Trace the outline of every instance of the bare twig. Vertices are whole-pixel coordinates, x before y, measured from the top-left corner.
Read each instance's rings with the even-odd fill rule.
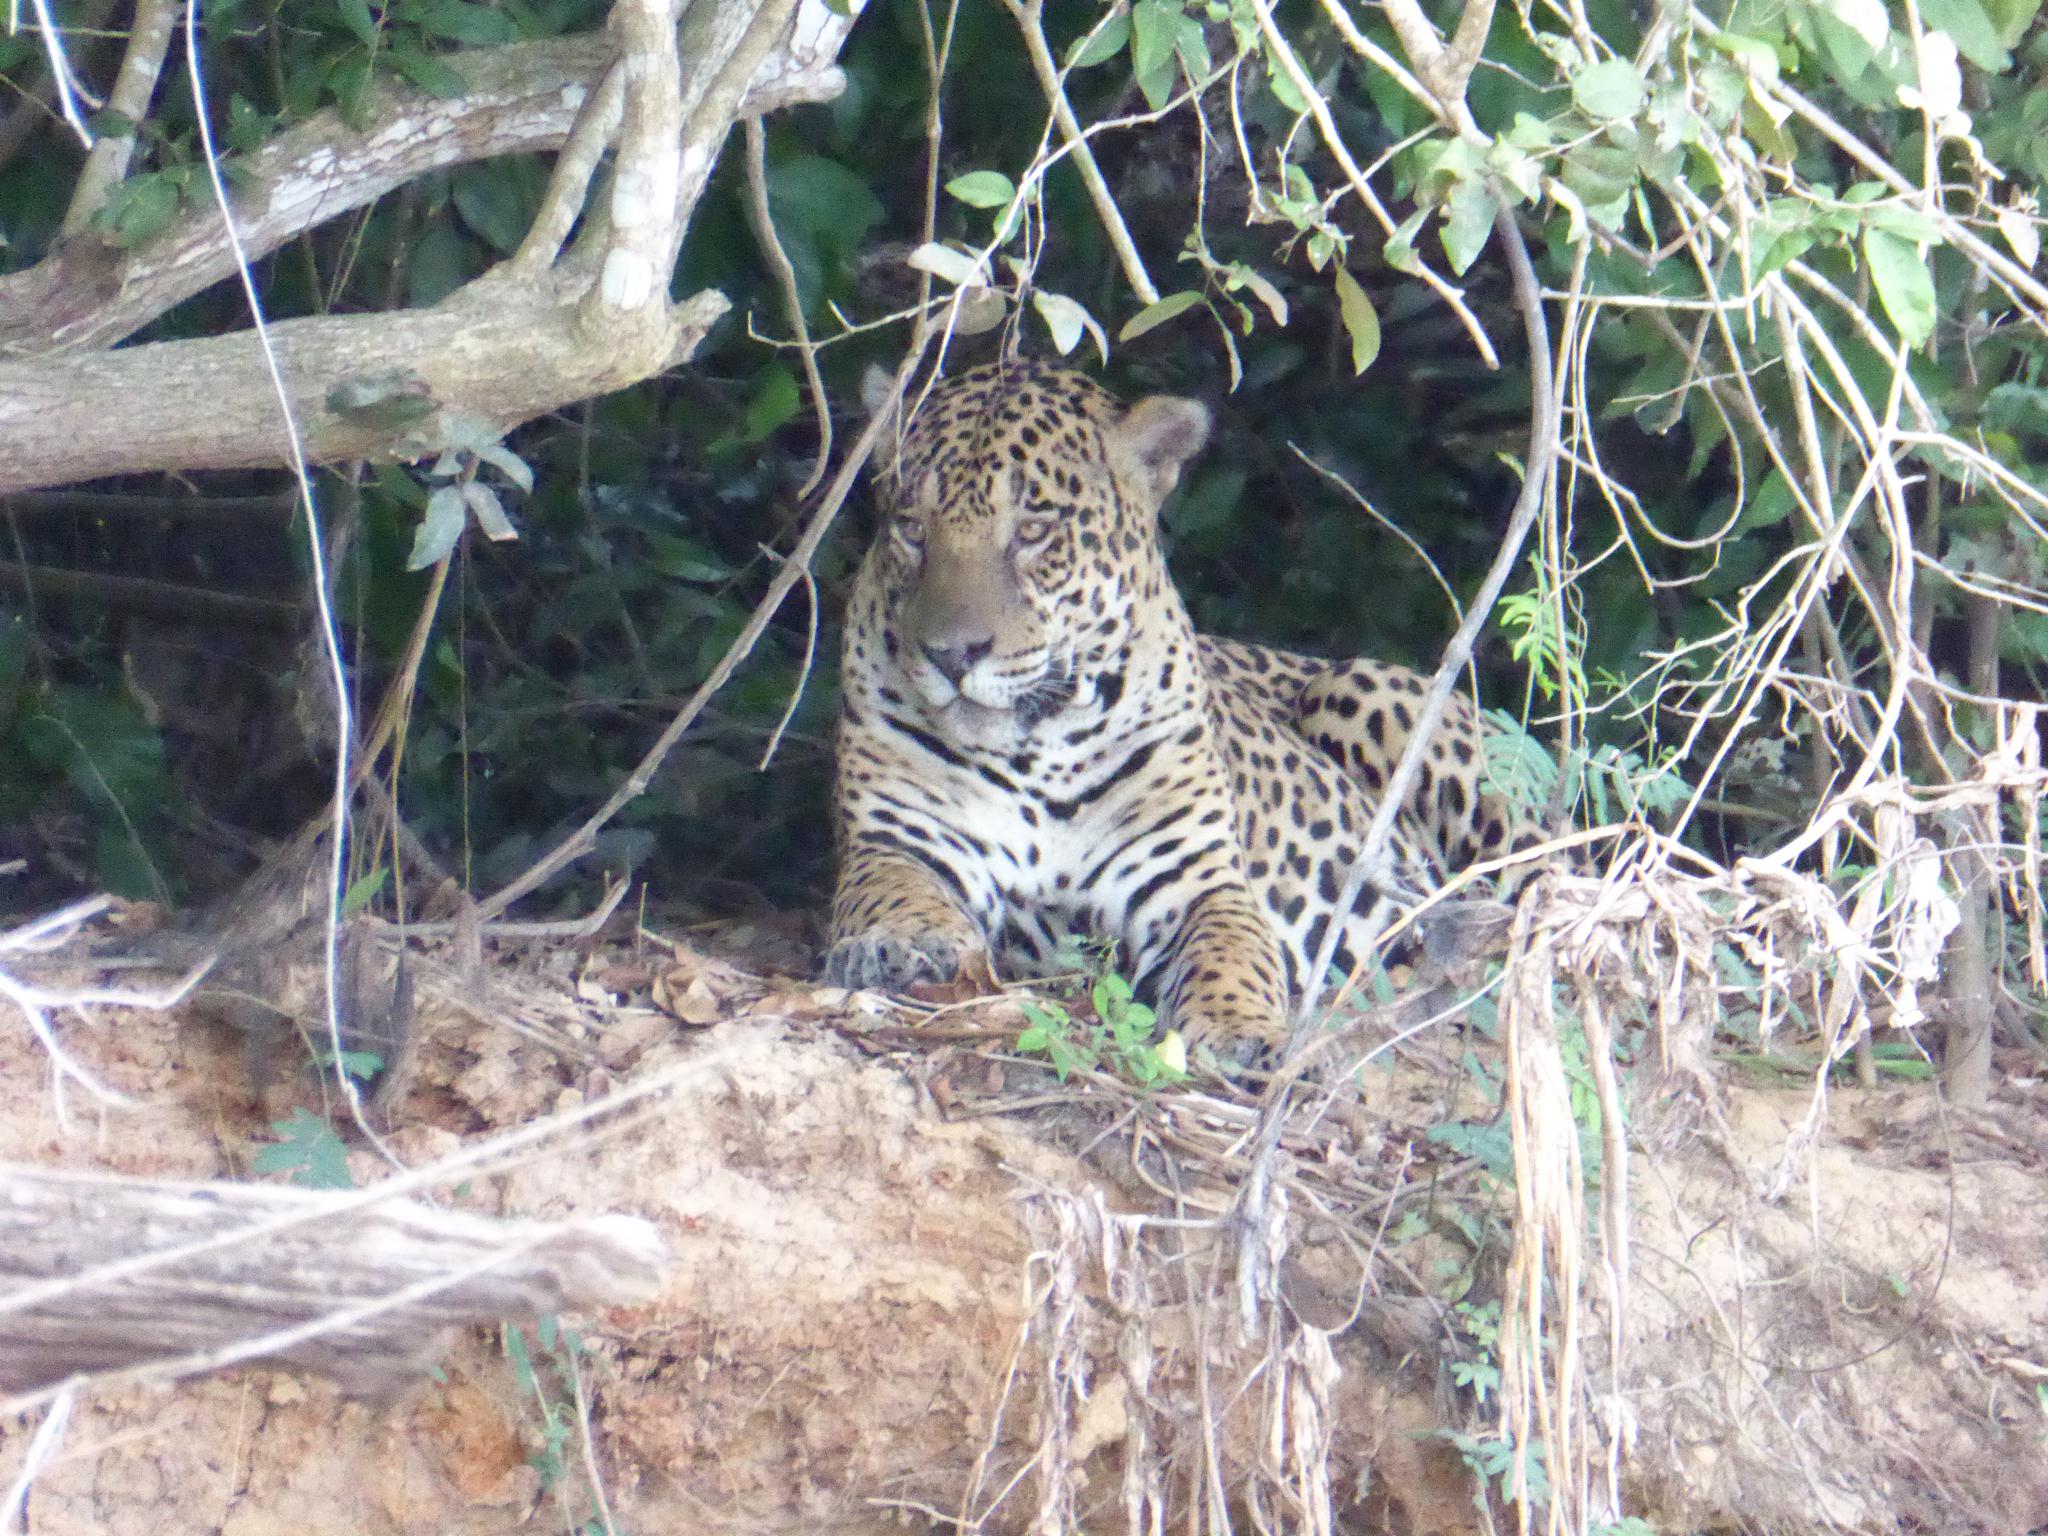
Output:
[[[798,501],[806,500],[821,482],[829,466],[833,435],[829,400],[817,365],[816,350],[810,336],[794,269],[775,229],[768,191],[765,158],[765,136],[759,117],[752,117],[744,125],[747,176],[750,196],[749,213],[762,251],[776,277],[788,322],[800,357],[813,408],[819,443],[809,472],[795,494]]]
[[[1447,44],[1415,0],[1385,0],[1384,10],[1388,20],[1416,72],[1433,95],[1440,115],[1461,133],[1477,136],[1479,131],[1466,102],[1466,85],[1481,56],[1494,14],[1494,0],[1465,0],[1453,36]]]

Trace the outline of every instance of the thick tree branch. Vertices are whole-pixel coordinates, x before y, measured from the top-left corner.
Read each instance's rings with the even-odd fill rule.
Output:
[[[612,36],[595,34],[462,52],[446,59],[472,86],[460,99],[435,99],[393,80],[374,85],[368,115],[377,127],[352,130],[332,111],[322,112],[239,161],[250,189],[236,195],[238,229],[253,261],[310,228],[367,204],[423,174],[506,154],[554,150],[566,140],[587,97],[619,52]],[[233,258],[215,208],[193,209],[162,235],[133,251],[114,250],[88,231],[63,242],[37,266],[0,279],[0,354],[88,350],[116,344],[172,307],[233,274]],[[805,47],[772,54],[754,78],[745,105],[754,112],[835,95],[843,80],[831,61],[838,34],[808,34]]]
[[[620,42],[624,95],[616,166],[610,186],[608,245],[601,279],[582,296],[583,320],[594,332],[636,329],[649,320],[657,323],[666,306],[667,244],[676,216],[676,196],[682,153],[681,73],[675,35],[675,0],[619,0],[611,20]]]
[[[420,455],[444,441],[435,413],[453,409],[506,428],[566,404],[627,386],[687,359],[727,303],[718,293],[698,294],[663,317],[653,362],[593,343],[576,323],[575,292],[561,296],[559,279],[532,285],[474,285],[433,310],[293,320],[270,328],[311,461]],[[283,460],[282,423],[254,331],[220,337],[144,345],[109,353],[0,363],[0,493],[167,467],[217,468],[273,465]],[[411,423],[396,423],[378,412],[337,410],[329,397],[338,386],[382,380],[424,404],[426,414]]]
[[[364,113],[372,128],[351,130],[334,111],[323,111],[239,161],[246,189],[235,196],[237,225],[251,260],[259,259],[295,236],[432,171],[499,155],[555,148],[568,133],[581,100],[617,51],[609,37],[595,35],[467,52],[448,59],[472,86],[460,99],[436,99],[396,81],[376,84]],[[0,280],[0,352],[74,351],[113,345],[174,305],[233,275],[234,261],[216,208],[197,205],[162,235],[131,251],[114,250],[90,233],[61,243],[37,266]]]

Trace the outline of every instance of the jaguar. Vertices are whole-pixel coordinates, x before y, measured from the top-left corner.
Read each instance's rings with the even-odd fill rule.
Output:
[[[897,989],[986,961],[1026,975],[1047,967],[1069,933],[1109,939],[1164,1027],[1238,1055],[1279,1045],[1335,923],[1334,964],[1348,971],[1385,922],[1378,905],[1527,840],[1511,804],[1483,781],[1478,711],[1456,694],[1394,828],[1394,885],[1344,890],[1381,790],[1411,736],[1426,683],[1408,667],[1368,660],[1332,661],[1199,633],[1167,571],[1159,509],[1209,435],[1209,412],[1195,400],[1156,395],[1127,406],[1077,372],[1023,359],[967,371],[928,390],[905,421],[887,375],[870,376],[869,408],[896,410],[876,453],[882,521],[853,585],[844,632],[835,825],[839,870],[825,976],[840,986]]]

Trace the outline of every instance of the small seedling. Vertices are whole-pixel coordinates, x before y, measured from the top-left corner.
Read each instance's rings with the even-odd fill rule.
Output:
[[[342,1189],[354,1187],[346,1162],[346,1149],[329,1121],[302,1108],[294,1110],[291,1116],[271,1125],[279,1140],[258,1150],[251,1161],[252,1170],[259,1173],[286,1173],[293,1183],[309,1188]]]
[[[1093,1020],[1076,1021],[1065,1006],[1057,1002],[1026,1002],[1022,1005],[1028,1022],[1016,1045],[1021,1053],[1045,1056],[1062,1082],[1077,1070],[1090,1071],[1106,1066],[1144,1088],[1185,1081],[1185,1047],[1176,1031],[1155,1042],[1152,1036],[1157,1021],[1154,1009],[1136,1000],[1129,981],[1113,973],[1101,976],[1092,988]]]

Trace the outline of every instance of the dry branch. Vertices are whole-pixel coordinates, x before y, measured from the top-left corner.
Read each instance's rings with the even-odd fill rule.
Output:
[[[0,588],[18,591],[40,600],[54,596],[75,596],[97,601],[120,611],[178,619],[202,619],[223,623],[295,629],[305,614],[301,604],[257,595],[139,577],[0,559]]]
[[[378,315],[310,318],[278,324],[270,329],[311,462],[392,455],[406,443],[388,422],[331,409],[328,396],[337,386],[400,374],[431,402],[508,427],[562,405],[617,389],[685,360],[727,305],[720,294],[702,293],[671,310],[659,352],[639,357],[590,342],[572,303],[555,302],[545,286],[508,293],[470,290],[433,309]],[[0,492],[168,467],[221,468],[277,464],[283,456],[283,429],[256,333],[240,332],[221,337],[152,344],[111,353],[0,363]],[[409,437],[431,447],[437,436],[430,417],[409,428]]]
[[[600,1216],[565,1222],[507,1221],[394,1202],[366,1210],[353,1196],[274,1187],[163,1183],[14,1168],[0,1170],[0,1392],[26,1393],[80,1373],[158,1367],[180,1374],[253,1359],[322,1373],[363,1394],[412,1380],[446,1327],[643,1299],[655,1291],[664,1265],[664,1242],[649,1224],[630,1217]],[[222,1237],[268,1223],[261,1240],[222,1244],[191,1258],[98,1284],[48,1285],[117,1260]]]

